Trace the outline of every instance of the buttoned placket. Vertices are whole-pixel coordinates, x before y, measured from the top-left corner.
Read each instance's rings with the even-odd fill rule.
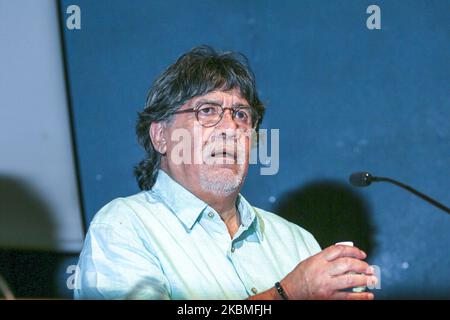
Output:
[[[249,295],[253,295],[258,293],[258,288],[255,287],[251,280],[246,278],[246,273],[242,271],[239,261],[239,248],[243,245],[244,239],[240,239],[243,233],[247,230],[250,225],[250,218],[246,221],[245,226],[242,223],[233,238],[231,240],[227,227],[217,212],[211,208],[206,208],[200,221],[203,227],[211,232],[211,234],[223,249],[229,261],[235,270],[237,275],[244,286]]]

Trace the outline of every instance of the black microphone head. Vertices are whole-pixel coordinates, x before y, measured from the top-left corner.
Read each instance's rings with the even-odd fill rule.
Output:
[[[350,184],[356,187],[364,187],[369,186],[372,182],[372,176],[370,173],[366,172],[355,172],[350,175],[349,180]]]

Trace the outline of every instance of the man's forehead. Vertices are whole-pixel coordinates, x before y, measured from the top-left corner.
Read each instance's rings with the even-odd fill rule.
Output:
[[[223,102],[223,100],[228,99],[232,99],[234,104],[238,103],[243,104],[248,104],[247,100],[243,97],[242,96],[239,89],[233,89],[231,90],[226,90],[228,91],[220,90],[215,90],[203,95],[195,97],[190,101],[192,105],[201,100],[215,100]]]

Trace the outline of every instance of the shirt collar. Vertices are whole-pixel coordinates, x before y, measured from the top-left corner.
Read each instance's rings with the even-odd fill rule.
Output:
[[[174,214],[176,214],[182,222],[188,229],[192,229],[199,216],[205,209],[208,205],[182,186],[167,174],[167,173],[160,169],[155,183],[151,191],[161,198]]]
[[[256,233],[259,240],[262,241],[263,237],[263,233],[264,225],[263,221],[261,217],[257,212],[255,208],[249,204],[242,194],[238,194],[237,203],[238,210],[240,214],[241,219],[241,223],[245,229],[253,228]]]
[[[209,207],[207,203],[197,197],[173,179],[167,173],[160,169],[155,183],[151,191],[163,200],[164,202],[189,230],[191,230],[205,209]],[[237,199],[237,208],[240,214],[241,219],[241,223],[245,229],[252,227],[254,228],[259,239],[262,240],[262,232],[263,226],[262,219],[256,211],[240,193]]]

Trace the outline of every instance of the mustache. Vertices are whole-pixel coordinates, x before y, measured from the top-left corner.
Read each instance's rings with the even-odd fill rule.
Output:
[[[225,138],[219,137],[218,139],[214,139],[206,143],[203,148],[202,153],[204,158],[227,157],[234,159],[236,161],[239,159],[243,159],[245,156],[246,147],[245,143],[241,142],[234,138]]]

